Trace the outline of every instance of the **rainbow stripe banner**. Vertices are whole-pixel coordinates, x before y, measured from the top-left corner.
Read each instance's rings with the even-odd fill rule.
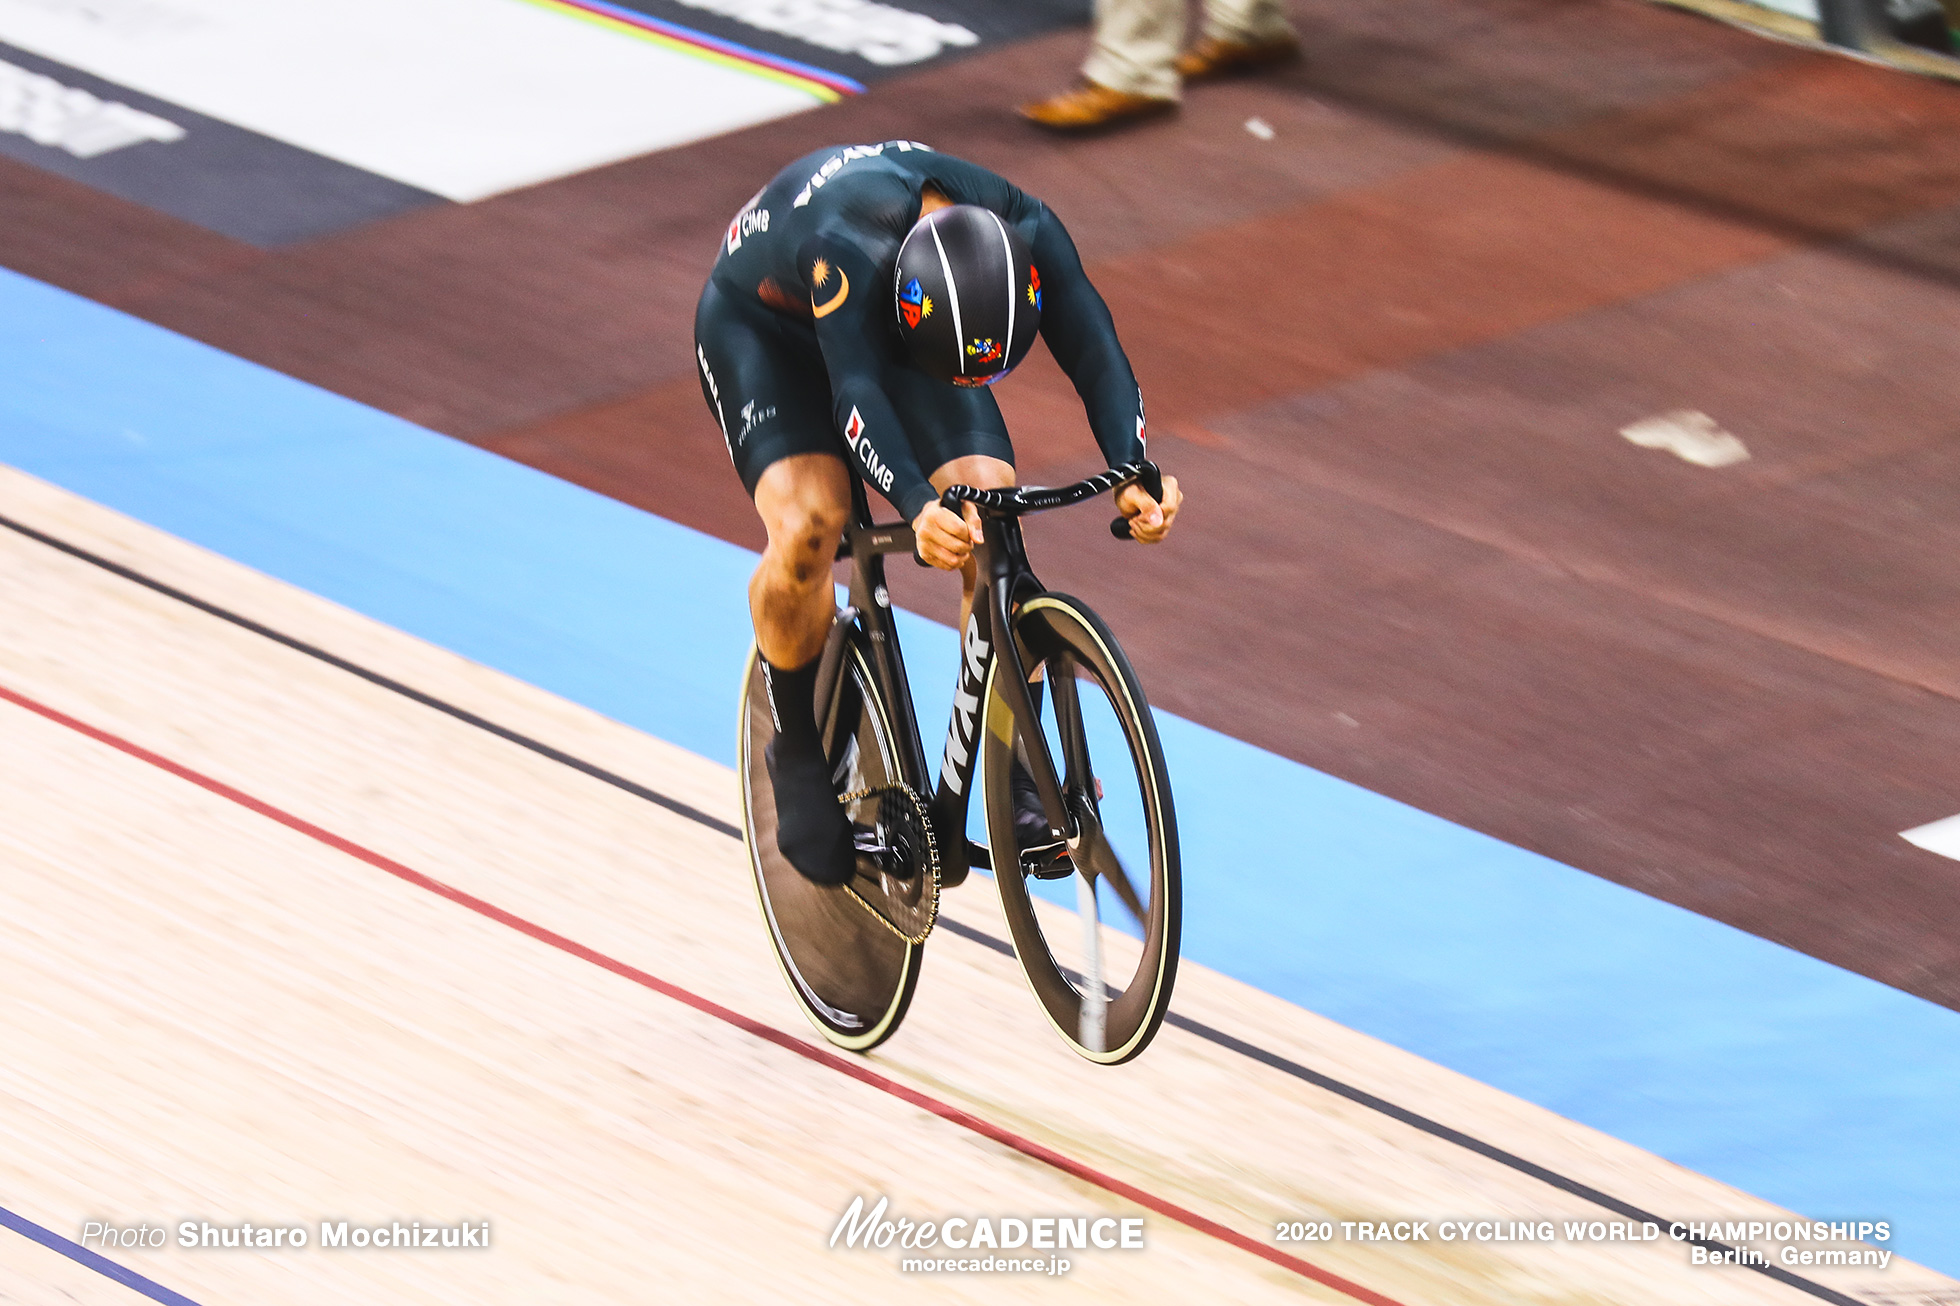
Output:
[[[676,25],[603,0],[524,0],[534,6],[556,12],[659,45],[670,50],[796,88],[826,103],[865,91],[863,84],[846,76]]]

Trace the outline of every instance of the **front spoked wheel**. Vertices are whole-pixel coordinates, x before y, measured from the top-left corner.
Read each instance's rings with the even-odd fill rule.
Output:
[[[930,831],[911,791],[903,786],[896,734],[857,633],[848,629],[836,680],[818,687],[827,753],[835,765],[835,782],[859,831],[859,873],[848,886],[828,887],[811,883],[790,866],[776,845],[775,807],[763,750],[775,731],[757,655],[751,650],[744,686],[739,735],[739,767],[743,784],[744,834],[759,903],[783,974],[804,1013],[829,1042],[852,1051],[867,1051],[895,1032],[911,999],[937,902],[937,871],[931,866],[908,873],[900,862],[920,860],[907,845],[894,857],[886,846],[930,843]]]
[[[1078,835],[1065,847],[1023,850],[1016,845],[1012,764],[1027,754],[1012,714],[990,681],[985,698],[984,793],[994,872],[1020,963],[1052,1025],[1079,1054],[1101,1064],[1117,1064],[1137,1056],[1151,1041],[1168,1007],[1176,973],[1181,924],[1179,849],[1170,788],[1153,717],[1126,658],[1099,618],[1073,598],[1047,593],[1023,603],[1014,621],[1026,669],[1046,684],[1042,726]]]

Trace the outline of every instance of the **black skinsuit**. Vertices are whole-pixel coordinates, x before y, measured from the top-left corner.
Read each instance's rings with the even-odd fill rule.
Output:
[[[954,457],[981,453],[1012,462],[1012,448],[995,400],[987,389],[957,387],[928,377],[908,364],[896,324],[892,271],[899,247],[919,216],[922,190],[929,183],[955,203],[987,207],[1013,227],[1030,248],[1042,287],[1041,335],[1082,398],[1095,439],[1112,467],[1143,458],[1143,402],[1104,301],[1087,278],[1067,231],[1047,207],[986,169],[907,141],[819,150],[785,167],[732,221],[697,311],[695,334],[704,395],[722,430],[732,458],[750,493],[769,464],[796,453],[829,452],[845,458],[911,522],[935,496],[926,475]]]

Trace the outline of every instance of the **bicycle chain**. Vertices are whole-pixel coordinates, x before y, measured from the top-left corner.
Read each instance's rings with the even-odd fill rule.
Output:
[[[906,932],[873,906],[848,883],[839,886],[874,919],[911,946],[921,945],[932,931],[936,922],[940,896],[939,863],[936,837],[924,802],[905,784],[855,790],[839,796],[839,803],[848,807],[852,803],[888,791],[902,792],[922,817],[920,825],[925,841],[927,864],[922,873],[931,875],[932,898],[930,910],[923,928],[915,936]]]

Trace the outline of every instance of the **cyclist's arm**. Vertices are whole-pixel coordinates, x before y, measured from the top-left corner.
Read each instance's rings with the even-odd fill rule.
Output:
[[[833,419],[860,474],[912,522],[937,496],[918,461],[882,382],[885,371],[892,366],[889,318],[892,309],[877,295],[879,268],[853,243],[820,235],[805,243],[800,255],[806,277],[818,258],[829,266],[825,284],[817,285],[811,275],[813,311],[821,313],[814,322],[833,393]]]
[[[1119,466],[1144,458],[1144,407],[1136,378],[1116,336],[1112,317],[1103,299],[1088,278],[1070,236],[1052,211],[1042,207],[1030,249],[1042,283],[1041,333],[1055,359],[1070,378],[1082,400],[1093,433],[1110,467]]]

